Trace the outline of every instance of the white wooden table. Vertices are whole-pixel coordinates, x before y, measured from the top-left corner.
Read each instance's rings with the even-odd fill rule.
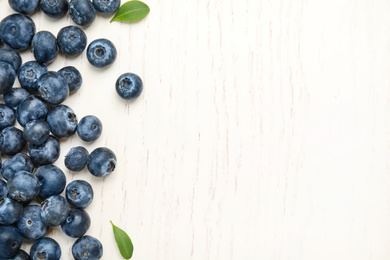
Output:
[[[76,111],[79,119],[88,114],[99,116],[105,128],[99,140],[91,144],[83,143],[77,135],[61,143],[61,156],[56,164],[64,170],[69,182],[75,179],[84,179],[92,183],[95,193],[94,203],[87,209],[92,219],[92,226],[87,234],[100,238],[104,247],[104,259],[122,259],[113,238],[110,220],[128,232],[135,246],[133,260],[182,260],[186,259],[235,260],[304,260],[321,259],[386,260],[390,256],[390,2],[383,0],[224,0],[187,1],[157,0],[146,2],[152,10],[144,20],[135,24],[109,23],[109,19],[99,16],[86,31],[89,42],[97,38],[110,38],[118,48],[118,60],[106,70],[94,69],[87,61],[84,53],[76,58],[59,57],[48,68],[55,71],[66,65],[76,66],[85,78],[81,90],[64,101]],[[62,160],[70,148],[81,144],[91,151],[98,146],[106,146],[114,150],[118,158],[117,170],[104,180],[95,178],[85,170],[79,173],[68,172]],[[118,76],[126,71],[139,74],[144,82],[144,93],[134,102],[125,102],[115,93],[114,84]],[[32,15],[38,30],[48,30],[56,34],[64,26],[73,24],[69,17],[56,21],[40,12]],[[61,243],[63,259],[71,259],[71,246],[75,240],[66,237],[58,227],[48,233]],[[0,19],[11,13],[7,0],[0,1]],[[24,63],[33,57],[27,50],[23,55]]]

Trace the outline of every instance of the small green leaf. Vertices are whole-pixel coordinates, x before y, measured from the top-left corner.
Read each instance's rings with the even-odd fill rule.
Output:
[[[130,238],[126,233],[126,232],[114,225],[112,221],[109,222],[112,224],[115,239],[118,246],[119,250],[121,254],[125,259],[129,259],[132,257],[134,248],[132,242]]]
[[[149,6],[142,2],[137,0],[133,0],[125,3],[119,8],[115,15],[111,20],[110,23],[113,21],[129,21],[129,22],[133,21],[137,21],[145,17],[150,11],[150,10]]]

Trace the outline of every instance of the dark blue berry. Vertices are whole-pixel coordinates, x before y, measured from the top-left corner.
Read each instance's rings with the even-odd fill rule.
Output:
[[[0,258],[8,259],[13,257],[18,253],[22,243],[23,238],[22,237],[16,228],[12,226],[0,226]]]
[[[33,239],[35,240],[41,238],[46,234],[48,230],[48,226],[43,223],[40,216],[41,207],[36,205],[30,205],[25,207],[24,206],[23,212],[20,219],[19,220],[16,225],[19,231],[25,238],[29,239]]]
[[[58,195],[54,195],[49,197],[42,202],[41,207],[41,213],[40,211],[41,218],[44,223],[49,226],[58,226],[62,224],[66,219],[70,210],[69,205],[67,201],[64,197]]]
[[[20,171],[26,171],[32,173],[33,171],[33,164],[31,160],[27,155],[22,153],[19,153],[11,157],[4,161],[1,171],[3,178],[7,180],[11,178],[14,174]]]
[[[81,237],[76,241],[72,247],[72,254],[75,259],[76,260],[96,260],[101,258],[103,254],[103,247],[100,241],[97,239],[93,237],[87,235],[82,237]]]
[[[17,254],[13,257],[8,259],[5,259],[1,258],[0,260],[31,260],[30,256],[25,251],[21,250],[19,250]]]
[[[51,164],[55,162],[58,158],[60,153],[60,146],[58,141],[55,137],[51,136],[49,136],[49,137],[46,141],[41,144],[38,145],[34,144],[29,144],[28,147],[28,152],[31,158],[36,164],[41,165]]]
[[[23,131],[23,136],[26,141],[32,144],[40,144],[44,142],[48,139],[50,134],[50,130],[49,126],[46,121],[42,120],[33,120],[31,121],[25,125],[25,127]]]
[[[10,225],[18,221],[21,217],[23,211],[23,207],[22,204],[21,204],[16,201],[9,198],[2,198],[4,199],[0,199],[0,224],[3,225]]]
[[[81,119],[77,127],[77,133],[82,140],[87,142],[91,142],[94,141],[99,138],[102,132],[102,124],[100,120],[95,116],[89,115]]]
[[[80,28],[76,26],[68,26],[61,29],[58,34],[57,37],[58,46],[62,53],[69,56],[74,56],[78,55],[82,53],[86,47],[87,43],[87,37],[83,30]]]
[[[65,165],[69,170],[74,171],[80,171],[86,166],[88,158],[89,153],[88,152],[85,148],[81,146],[76,146],[78,147],[73,147],[68,153],[65,158]]]
[[[106,67],[110,65],[116,60],[117,54],[116,48],[112,42],[106,39],[97,39],[90,43],[87,49],[87,58],[91,65],[100,68]]]
[[[75,67],[71,66],[67,66],[58,71],[66,80],[68,84],[70,94],[75,92],[81,87],[82,83],[82,78],[81,74]]]
[[[49,109],[47,104],[45,102],[38,98],[34,96],[30,95],[30,96],[20,103],[16,111],[16,117],[19,124],[24,127],[27,123],[33,120],[43,119],[44,120],[45,119]]]
[[[9,193],[9,197],[19,202],[26,202],[30,201],[38,195],[40,190],[40,186],[38,178],[29,172],[25,171],[19,171],[10,177],[7,183],[8,193]]]
[[[81,209],[71,209],[65,221],[61,226],[62,229],[65,234],[71,237],[76,238],[83,236],[88,230],[90,226],[91,222],[90,218],[88,214],[85,210]]]
[[[30,250],[30,256],[32,260],[59,260],[61,257],[61,250],[60,245],[53,239],[48,237],[44,237],[34,242]]]
[[[105,147],[95,149],[88,157],[87,167],[91,174],[92,174],[97,177],[104,177],[110,175],[114,170],[117,162],[116,159],[114,152],[109,149]]]
[[[143,83],[141,79],[138,75],[131,73],[126,73],[124,74],[123,74],[117,79],[116,84],[116,90],[120,97],[127,100],[131,100],[137,98],[142,93],[143,87]]]
[[[43,199],[53,195],[60,195],[65,188],[66,184],[66,179],[65,175],[61,169],[54,165],[45,165],[38,167],[34,174],[38,179],[40,183],[40,190],[39,197]]]
[[[9,47],[1,47],[0,50],[0,61],[5,62],[11,64],[15,71],[15,73],[17,72],[20,67],[22,63],[22,60],[20,54],[15,50]]]
[[[16,119],[14,110],[3,104],[0,104],[0,130],[1,130],[7,127],[12,126],[15,124]]]
[[[13,85],[15,81],[16,75],[15,71],[11,64],[4,62],[0,61],[0,94],[4,94],[11,90]]]
[[[38,10],[39,6],[39,0],[8,0],[10,6],[14,11],[27,15],[33,14],[34,12]]]
[[[38,91],[38,89],[37,82],[40,77],[48,71],[47,67],[43,64],[41,64],[35,61],[29,61],[21,66],[19,71],[18,72],[18,79],[21,85],[21,87],[25,89],[31,93],[34,93]]]
[[[7,197],[8,192],[7,185],[5,181],[0,179],[0,199],[2,199],[6,197]]]
[[[40,6],[43,12],[47,15],[52,18],[59,18],[63,17],[67,13],[69,4],[68,0],[40,0]]]
[[[113,14],[119,9],[121,2],[120,0],[93,0],[94,8],[95,6],[96,11],[105,14]]]
[[[36,30],[35,25],[32,19],[22,14],[13,14],[4,18],[0,23],[0,37],[3,41],[14,49],[19,50],[24,50],[28,48],[31,44],[31,42]]]
[[[59,138],[67,138],[73,135],[76,131],[78,121],[76,116],[73,110],[69,107],[65,105],[59,105],[50,110],[47,116],[46,120],[48,124],[53,135]]]
[[[34,35],[31,45],[32,46],[32,50],[31,50],[33,54],[35,59],[40,63],[51,63],[57,57],[58,53],[57,40],[55,36],[50,32],[46,31],[40,31]]]
[[[62,103],[69,95],[69,88],[66,79],[58,73],[53,71],[49,71],[40,77],[37,82],[38,92],[41,98],[50,104],[55,105]]]
[[[85,208],[89,205],[90,205],[93,199],[94,195],[94,193],[91,185],[87,182],[83,180],[75,180],[68,184],[66,188],[66,198],[70,205],[71,205],[77,208]]]
[[[23,132],[19,129],[13,126],[11,126],[2,130],[0,134],[0,149],[2,153],[3,154],[10,155],[14,155],[18,153],[24,149],[26,145],[26,141],[23,137]]]
[[[69,14],[72,20],[77,24],[82,26],[86,26],[90,24],[95,20],[96,14],[95,8],[90,0],[72,0],[69,5]]]
[[[3,100],[6,105],[11,108],[15,110],[16,110],[18,105],[30,95],[30,93],[26,90],[22,88],[12,88],[10,91],[3,95]]]

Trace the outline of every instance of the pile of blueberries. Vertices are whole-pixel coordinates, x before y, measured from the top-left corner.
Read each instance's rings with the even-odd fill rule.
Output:
[[[45,236],[50,227],[60,226],[64,233],[73,238],[78,238],[71,249],[75,260],[100,259],[103,254],[103,248],[99,240],[85,234],[92,223],[88,214],[84,209],[93,201],[93,189],[87,181],[76,180],[66,185],[66,177],[63,171],[53,164],[59,157],[60,151],[59,140],[68,138],[77,132],[78,136],[85,142],[94,142],[102,134],[102,122],[95,116],[86,116],[79,121],[71,108],[61,103],[72,93],[76,92],[82,85],[82,75],[76,68],[71,66],[65,67],[57,72],[48,70],[47,66],[57,57],[59,51],[68,56],[75,56],[81,54],[87,46],[87,37],[83,30],[76,26],[68,26],[61,29],[56,37],[48,31],[36,32],[34,21],[28,16],[40,9],[51,18],[59,18],[68,14],[77,25],[86,26],[93,22],[97,13],[114,14],[120,6],[120,0],[70,0],[26,0],[9,0],[10,7],[17,12],[4,18],[0,23],[0,40],[8,46],[0,47],[0,93],[3,97],[4,104],[0,104],[0,147],[1,155],[9,156],[2,164],[0,159],[1,174],[0,183],[0,260],[11,259],[58,260],[61,256],[61,248],[55,240]],[[117,161],[114,152],[105,147],[98,148],[90,153],[81,145],[71,149],[65,157],[65,166],[72,171],[81,171],[86,166],[90,173],[97,177],[105,177],[113,172]],[[96,39],[89,44],[86,53],[88,61],[95,67],[102,68],[109,66],[115,61],[117,54],[114,44],[106,39]],[[115,85],[117,93],[126,100],[136,99],[141,93],[143,88],[142,80],[134,73],[125,73],[118,78]],[[30,48],[36,61],[29,61],[23,64],[19,52]],[[29,254],[20,249],[23,239],[34,241]],[[17,77],[22,88],[12,88]],[[23,127],[23,131],[13,125],[17,122]],[[65,197],[60,195],[65,189]],[[24,153],[27,147],[28,154]]]

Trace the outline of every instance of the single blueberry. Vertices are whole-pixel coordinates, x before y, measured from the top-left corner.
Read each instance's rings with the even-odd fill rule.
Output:
[[[102,132],[102,124],[100,120],[95,116],[90,115],[82,118],[79,123],[77,127],[77,133],[82,140],[87,142],[91,142],[94,141],[99,138]]]
[[[40,215],[41,207],[36,205],[30,205],[25,207],[24,206],[23,212],[20,219],[19,220],[16,225],[19,231],[25,238],[29,239],[33,239],[35,240],[41,238],[46,234],[48,230],[48,226],[42,222]]]
[[[62,229],[65,234],[71,237],[76,238],[83,236],[88,230],[90,226],[91,222],[90,218],[88,214],[85,210],[81,209],[71,209],[65,221],[61,226]]]
[[[23,211],[23,207],[22,204],[21,204],[16,201],[9,198],[2,198],[4,199],[0,199],[0,224],[3,225],[10,225],[18,221],[21,217]]]
[[[58,141],[55,137],[51,136],[49,136],[49,137],[46,141],[41,144],[38,145],[34,144],[29,144],[28,147],[28,152],[31,158],[36,164],[41,165],[51,164],[55,162],[58,158],[60,153],[60,146]]]
[[[97,39],[90,43],[87,49],[87,58],[91,65],[100,68],[106,67],[110,65],[116,60],[117,54],[116,48],[112,42],[106,39]]]
[[[76,26],[68,26],[63,28],[59,31],[59,32],[57,36],[57,41],[60,51],[66,55],[70,56],[74,56],[78,55],[82,53],[86,47],[87,43],[87,37],[83,30],[80,28]]]
[[[31,260],[30,256],[24,251],[20,249],[17,254],[13,257],[8,259],[5,259],[1,258],[0,260]]]
[[[32,19],[22,14],[13,14],[4,18],[0,23],[0,38],[7,44],[14,49],[19,50],[24,50],[28,48],[31,44],[31,42],[36,30],[35,25]]]
[[[22,243],[23,238],[22,237],[16,228],[12,226],[0,226],[0,258],[8,259],[13,257],[18,253]]]
[[[95,20],[96,14],[95,8],[90,0],[72,0],[69,5],[69,14],[72,20],[77,24],[82,26],[86,26],[90,24]]]
[[[22,153],[17,153],[17,154],[12,157],[11,157],[4,161],[1,171],[3,178],[7,180],[11,178],[14,174],[20,171],[26,171],[32,173],[34,168],[31,160],[26,154]]]
[[[38,91],[38,89],[37,82],[40,77],[48,71],[47,67],[43,64],[41,64],[35,61],[29,61],[21,66],[19,71],[18,72],[18,79],[21,85],[21,87],[32,93],[34,93]]]
[[[0,179],[0,199],[2,199],[6,197],[7,197],[8,192],[7,185],[5,181]]]
[[[87,167],[91,174],[92,174],[97,177],[104,177],[109,175],[114,171],[117,161],[116,157],[113,151],[105,147],[95,149],[88,157]]]
[[[61,250],[60,245],[53,239],[48,237],[44,237],[34,242],[30,250],[30,256],[32,260],[59,260],[61,257]]]
[[[25,171],[19,171],[10,177],[7,183],[7,187],[9,195],[9,197],[19,202],[27,202],[32,200],[38,195],[40,190],[40,186],[38,178],[29,172]]]
[[[121,2],[120,0],[93,0],[93,4],[97,12],[99,12],[103,14],[113,14],[119,9]]]
[[[32,46],[32,50],[31,50],[33,54],[35,59],[40,63],[50,63],[54,61],[58,54],[57,40],[55,36],[50,32],[46,31],[40,31],[34,35],[31,45]]]
[[[43,119],[44,120],[45,119],[49,109],[47,104],[45,102],[38,98],[34,96],[30,95],[30,96],[20,103],[16,111],[16,117],[19,124],[24,127],[27,123],[33,120]]]
[[[49,226],[58,226],[62,224],[66,219],[70,210],[70,209],[69,205],[67,201],[64,197],[58,195],[54,195],[49,197],[44,201],[42,202],[41,207],[41,213],[40,211],[41,218],[44,223]]]
[[[40,144],[44,142],[49,138],[50,132],[50,128],[46,121],[42,120],[33,120],[31,121],[25,125],[25,127],[23,131],[23,136],[26,141],[32,144]]]
[[[66,184],[66,179],[65,175],[61,169],[54,165],[45,165],[37,168],[34,174],[38,179],[40,183],[40,189],[39,198],[45,199],[50,196],[55,195],[59,195],[64,191]]]
[[[12,88],[10,91],[3,95],[3,100],[6,105],[11,108],[15,110],[17,109],[18,105],[30,95],[28,91],[22,88]]]
[[[4,94],[11,90],[13,85],[15,81],[16,75],[15,71],[11,64],[1,61],[0,62],[0,94]]]
[[[40,0],[40,6],[43,12],[47,15],[52,18],[59,18],[63,17],[67,13],[69,4],[68,0]]]
[[[15,71],[15,73],[17,72],[20,67],[22,63],[22,60],[20,55],[18,51],[15,50],[10,47],[1,47],[0,50],[0,61],[5,62],[11,64]]]
[[[97,239],[91,236],[86,235],[86,236],[81,237],[76,241],[72,247],[72,254],[75,259],[76,260],[96,260],[101,258],[103,254],[103,247],[100,241]]]
[[[68,97],[69,93],[69,88],[66,79],[58,73],[53,71],[49,71],[41,76],[38,80],[37,83],[38,90],[40,97],[48,103],[54,105],[60,104]]]
[[[94,195],[94,193],[91,185],[87,182],[83,180],[75,180],[68,184],[66,188],[66,193],[65,191],[67,202],[68,200],[69,204],[77,208],[85,208],[89,205],[90,205],[93,199]]]
[[[18,153],[24,149],[26,145],[26,141],[23,137],[23,132],[19,129],[13,126],[9,126],[1,131],[0,136],[0,149],[2,153],[3,154],[10,155],[14,155]]]
[[[85,148],[81,146],[76,146],[78,147],[73,147],[68,153],[65,158],[65,165],[69,170],[74,171],[80,171],[86,166],[88,158],[89,153],[88,152]]]
[[[73,110],[69,107],[65,105],[59,105],[50,110],[47,116],[46,120],[48,124],[53,135],[59,138],[67,138],[73,135],[76,131],[78,121],[76,116]]]
[[[81,87],[82,83],[82,78],[81,74],[75,67],[71,66],[67,66],[58,71],[66,80],[68,84],[70,94],[75,92]]]
[[[8,0],[10,6],[14,11],[27,15],[33,14],[34,12],[38,10],[39,6],[39,0]]]
[[[131,73],[127,73],[123,74],[117,79],[116,84],[116,91],[122,99],[131,100],[137,98],[142,93],[143,87],[143,83],[141,79],[138,75]]]
[[[16,119],[14,110],[3,104],[0,104],[0,130],[1,130],[7,127],[12,126],[15,124]]]

